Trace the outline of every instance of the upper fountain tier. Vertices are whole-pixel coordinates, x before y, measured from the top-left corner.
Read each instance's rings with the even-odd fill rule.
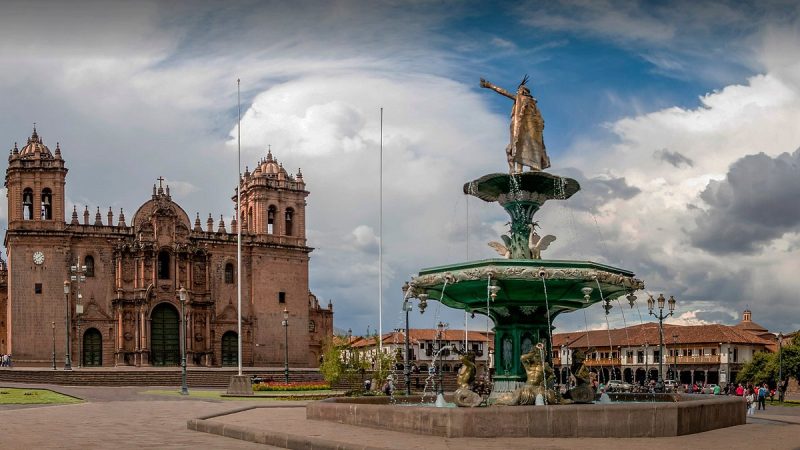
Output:
[[[555,199],[567,199],[580,190],[580,185],[576,180],[540,171],[530,171],[515,174],[501,173],[488,174],[464,184],[463,190],[465,194],[469,194],[488,202],[498,201],[502,206],[511,201],[527,201],[534,202],[540,207],[546,200]]]

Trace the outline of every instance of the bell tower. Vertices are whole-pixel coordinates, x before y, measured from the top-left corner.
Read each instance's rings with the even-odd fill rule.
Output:
[[[306,191],[302,173],[299,169],[296,175],[290,175],[272,154],[270,149],[266,158],[261,160],[253,171],[246,170],[241,181],[242,190],[241,195],[242,206],[239,220],[243,233],[262,236],[267,235],[279,236],[283,240],[295,238],[294,245],[306,245],[305,214],[306,198],[310,193]],[[232,198],[236,203],[236,196]]]
[[[32,134],[28,139],[26,145],[20,150],[16,143],[10,152],[4,185],[7,189],[8,211],[8,230],[26,229],[31,230],[37,229],[62,230],[65,226],[65,207],[64,192],[67,169],[62,158],[58,142],[54,153],[45,145],[34,126]]]

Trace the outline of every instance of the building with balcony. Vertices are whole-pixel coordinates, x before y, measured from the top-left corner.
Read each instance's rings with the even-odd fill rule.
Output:
[[[591,372],[595,372],[600,383],[616,378],[633,383],[643,383],[658,379],[659,359],[663,363],[664,380],[674,379],[683,384],[693,383],[704,384],[725,384],[734,380],[742,365],[752,359],[754,354],[761,352],[772,352],[777,350],[776,336],[751,320],[751,311],[746,310],[740,323],[734,326],[715,324],[688,326],[663,324],[663,356],[659,349],[659,328],[657,323],[646,323],[618,329],[583,331],[553,334],[553,365],[558,374],[559,382],[564,382],[568,379],[574,351],[579,349],[587,353],[585,363]]]

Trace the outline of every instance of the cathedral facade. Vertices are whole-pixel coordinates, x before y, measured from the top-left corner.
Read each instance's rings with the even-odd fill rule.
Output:
[[[296,367],[318,366],[322,341],[333,333],[333,305],[321,306],[308,287],[309,252],[305,231],[306,186],[301,172],[291,176],[270,153],[240,179],[241,201],[238,221],[234,218],[227,228],[222,216],[217,222],[210,215],[202,223],[198,212],[193,220],[172,198],[161,177],[153,186],[151,195],[127,221],[122,209],[115,219],[113,211],[72,210],[70,220],[66,221],[65,194],[67,170],[59,144],[52,153],[35,130],[24,147],[11,149],[5,181],[8,203],[8,224],[5,240],[8,261],[0,267],[0,353],[11,354],[16,365],[64,364],[69,349],[73,366],[171,366],[180,364],[181,343],[184,339],[188,366],[236,366],[238,359],[237,284],[241,278],[242,300],[242,359],[244,366],[283,366],[287,331],[289,364]],[[237,230],[241,223],[241,268],[237,263]],[[281,325],[286,311],[289,326]]]

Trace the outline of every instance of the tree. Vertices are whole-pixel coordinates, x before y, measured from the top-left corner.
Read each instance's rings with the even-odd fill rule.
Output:
[[[744,364],[737,376],[736,382],[743,383],[749,383],[760,384],[775,380],[776,376],[770,373],[774,365],[773,359],[777,359],[775,354],[763,352],[759,352],[754,355],[752,360]]]
[[[320,372],[328,383],[332,385],[340,380],[345,371],[345,364],[343,360],[343,351],[342,346],[336,344],[333,339],[326,338],[323,344],[323,360],[320,366]]]
[[[743,365],[742,369],[738,373],[736,381],[743,383],[751,382],[756,384],[760,384],[765,382],[778,385],[779,373],[784,381],[790,378],[800,379],[800,334],[797,334],[792,341],[785,341],[782,346],[780,353],[767,353],[761,352],[755,354],[753,360]]]

